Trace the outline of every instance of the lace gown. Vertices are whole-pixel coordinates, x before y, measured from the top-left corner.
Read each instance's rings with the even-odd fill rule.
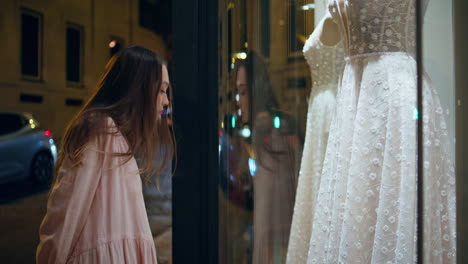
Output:
[[[313,84],[310,97],[307,118],[306,135],[297,189],[286,263],[306,263],[312,224],[313,208],[317,188],[320,178],[328,137],[331,120],[335,109],[336,103],[335,97],[339,78],[342,72],[344,59],[343,54],[343,47],[341,41],[333,46],[328,46],[322,43],[320,39],[325,21],[326,19],[330,19],[331,15],[327,13],[306,42],[303,49],[304,55],[310,67]]]
[[[315,209],[309,253],[308,263],[414,263],[417,257],[416,250],[416,184],[417,172],[416,99],[415,24],[415,0],[329,0],[332,15],[340,25],[345,41],[345,51],[346,63],[338,93],[336,113],[331,127]],[[424,157],[424,182],[425,202],[424,215],[424,263],[455,263],[455,231],[455,181],[454,168],[448,154],[448,139],[446,125],[437,94],[426,78],[423,88]]]

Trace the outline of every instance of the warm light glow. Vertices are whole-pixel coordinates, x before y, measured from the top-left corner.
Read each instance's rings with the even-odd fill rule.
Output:
[[[222,120],[221,124],[221,128],[224,129],[224,122]]]
[[[29,121],[30,124],[33,124],[34,122],[33,118],[32,120],[31,118]]]
[[[33,129],[36,127],[35,124],[31,124],[30,127]]]
[[[234,53],[234,56],[232,56],[236,59],[238,59],[245,60],[247,58],[247,54],[244,52],[240,52],[238,53]]]
[[[111,40],[113,41],[109,42],[109,46],[110,48],[114,48],[116,45],[117,44],[115,40]]]

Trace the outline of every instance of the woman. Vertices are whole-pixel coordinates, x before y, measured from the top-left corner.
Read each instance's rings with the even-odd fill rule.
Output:
[[[112,58],[106,66],[106,70],[93,94],[67,127],[57,165],[55,182],[50,193],[46,214],[40,228],[40,241],[36,256],[37,263],[157,263],[154,244],[145,210],[139,173],[155,171],[158,176],[174,155],[174,141],[167,124],[165,113],[170,104],[168,71],[166,66],[159,56],[149,50],[139,46],[131,46]],[[162,166],[153,168],[153,160],[157,149],[164,149],[165,155],[159,155],[158,159],[163,159]],[[138,169],[134,154],[141,158],[142,169]]]

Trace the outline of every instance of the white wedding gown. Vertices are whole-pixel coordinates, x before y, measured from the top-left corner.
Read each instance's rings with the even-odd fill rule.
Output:
[[[417,156],[416,113],[416,86],[417,66],[414,58],[415,50],[415,0],[329,0],[329,7],[333,17],[340,25],[345,43],[346,62],[341,84],[338,89],[336,114],[332,122],[315,209],[307,263],[413,263],[417,260],[416,243],[417,190],[417,158],[423,158],[424,192],[424,263],[456,263],[455,194],[455,172],[449,156],[447,128],[437,94],[426,77],[423,87],[423,130],[424,156]]]
[[[295,264],[302,263],[306,263],[312,224],[313,208],[317,188],[320,178],[329,133],[329,129],[336,105],[336,101],[335,97],[339,78],[342,72],[344,61],[342,40],[333,46],[326,46],[320,39],[326,19],[330,19],[331,15],[327,12],[306,42],[303,49],[304,55],[310,67],[313,84],[310,97],[309,102],[306,126],[306,134],[304,148],[298,182],[297,189],[286,263]]]

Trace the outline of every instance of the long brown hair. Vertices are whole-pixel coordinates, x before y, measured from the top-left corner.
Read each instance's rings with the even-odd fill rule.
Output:
[[[281,118],[283,124],[279,132],[283,135],[294,135],[302,138],[299,134],[297,124],[293,116],[286,112],[280,109],[280,105],[275,96],[270,80],[268,68],[263,57],[254,51],[250,51],[247,55],[247,59],[239,61],[235,72],[237,77],[239,69],[243,67],[246,70],[250,112],[249,122],[237,127],[250,127],[252,134],[251,138],[247,138],[247,143],[251,143],[254,148],[258,162],[269,171],[273,172],[273,169],[268,167],[264,160],[263,156],[266,152],[273,158],[278,158],[277,155],[286,154],[283,150],[275,150],[271,142],[263,140],[271,135],[273,127],[265,129],[257,125],[255,121],[257,116],[260,112],[266,112],[270,114],[272,118],[277,117]]]
[[[56,167],[56,173],[65,160],[70,160],[73,166],[80,166],[82,154],[87,145],[93,138],[109,131],[104,120],[109,117],[113,120],[118,130],[125,138],[129,147],[127,153],[112,153],[115,155],[127,157],[127,161],[136,155],[140,160],[140,173],[145,173],[147,182],[153,174],[159,176],[175,155],[175,143],[173,130],[169,128],[167,116],[163,115],[157,120],[157,98],[161,86],[162,76],[162,68],[165,63],[156,53],[140,46],[130,46],[113,56],[105,67],[105,71],[93,93],[67,127],[64,136]],[[169,86],[167,93],[170,105],[172,100]],[[159,162],[154,162],[156,155]]]

